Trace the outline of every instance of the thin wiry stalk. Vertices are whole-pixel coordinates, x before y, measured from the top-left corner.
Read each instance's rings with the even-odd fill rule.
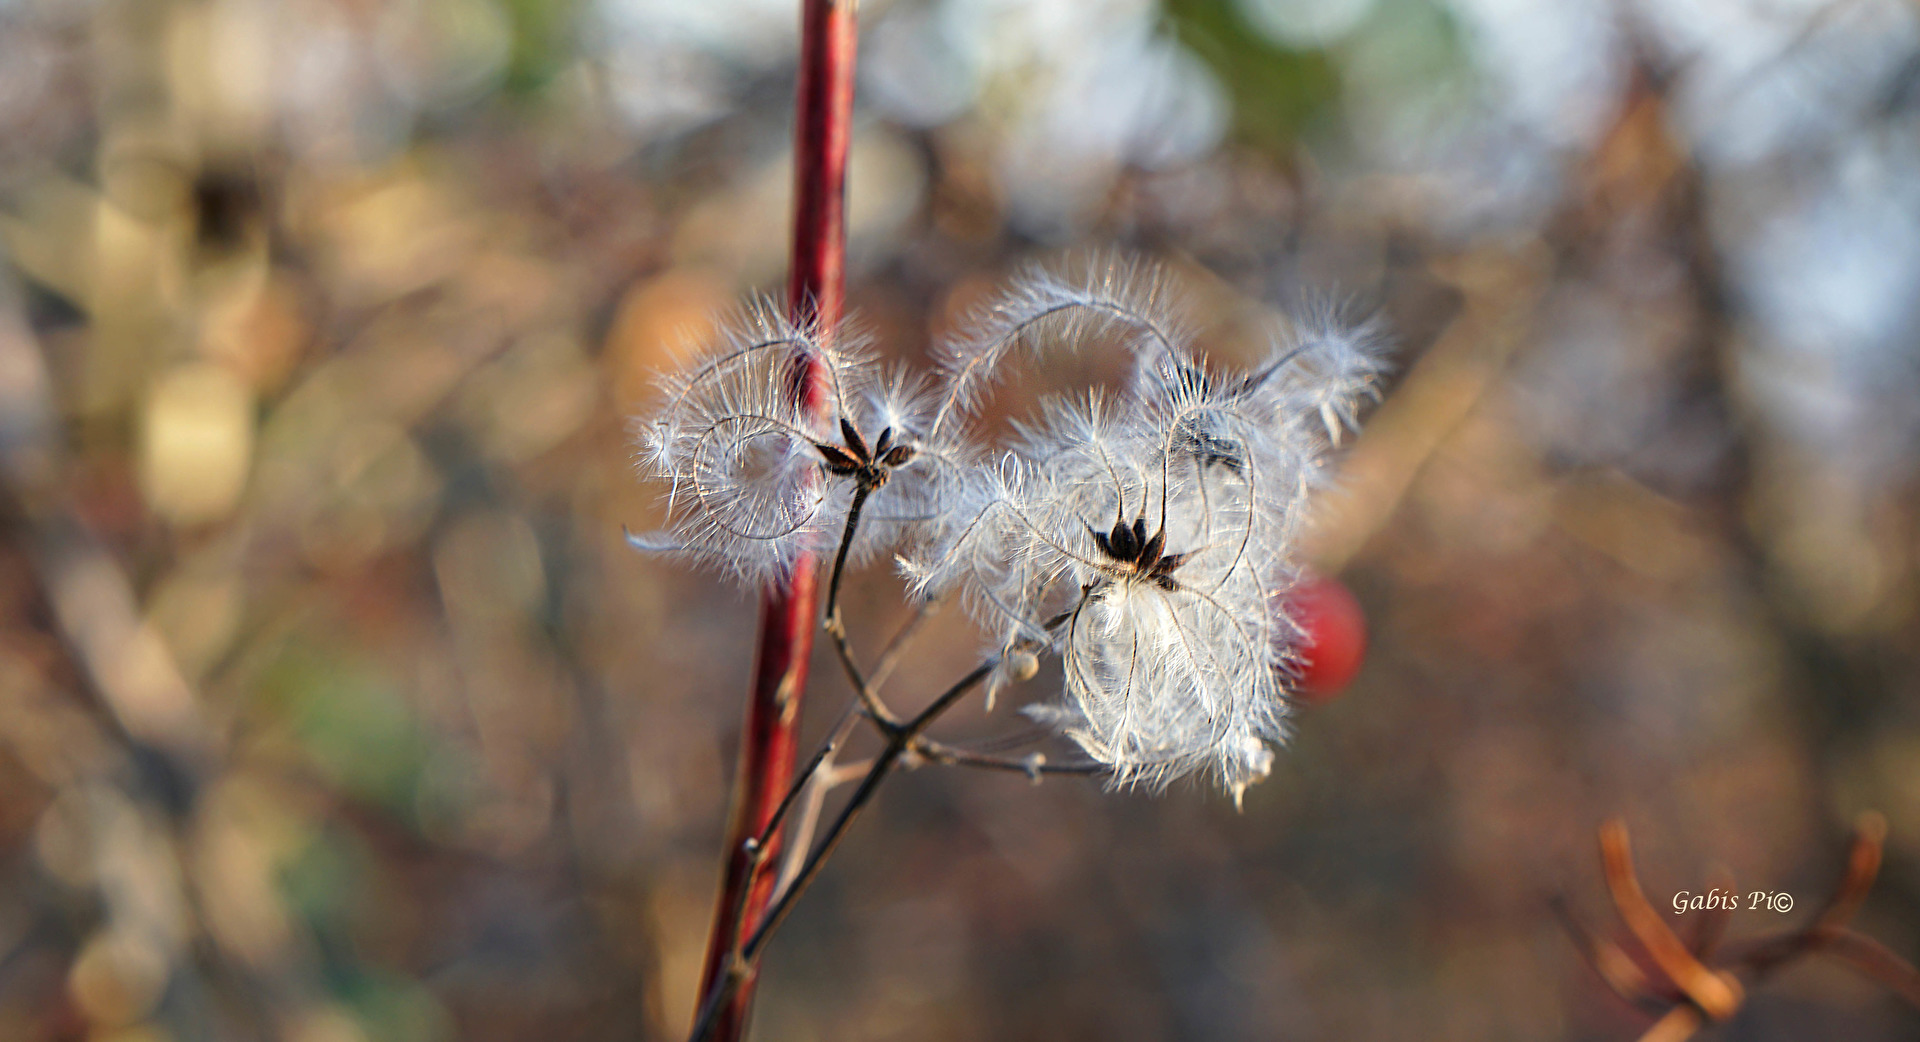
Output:
[[[766,829],[753,841],[756,851],[764,851],[771,839],[772,833],[781,826],[800,794],[822,770],[850,733],[855,718],[850,705],[829,737],[814,754],[807,766],[798,773],[793,784],[776,808]]]
[[[839,597],[845,566],[859,526],[863,508],[874,487],[863,481],[856,488],[836,554],[828,588],[824,627],[862,707],[882,733],[891,736],[899,727],[899,720],[881,700],[874,685],[863,675],[851,648],[839,610]]]
[[[861,706],[884,738],[892,738],[904,726],[879,695],[880,668],[871,679],[863,672],[852,649],[839,608],[839,597],[849,552],[858,533],[863,508],[873,489],[865,483],[857,486],[836,553],[827,593],[824,625]],[[1034,778],[1044,774],[1090,775],[1104,769],[1096,762],[1049,764],[1041,753],[1015,758],[961,749],[921,736],[914,739],[910,751],[928,762],[953,766],[965,766],[1022,773]],[[925,615],[924,608],[899,630],[883,654],[881,668],[889,672],[898,654]],[[807,780],[805,771],[792,792],[797,792]]]
[[[1023,757],[1002,756],[929,741],[916,744],[913,752],[930,762],[947,766],[967,767],[1023,774],[1036,780],[1043,775],[1062,775],[1089,776],[1103,773],[1109,769],[1106,764],[1085,759],[1053,764],[1039,752]]]
[[[914,718],[903,724],[884,704],[861,671],[845,634],[839,599],[850,550],[858,533],[863,507],[876,486],[863,481],[856,487],[829,577],[823,626],[830,635],[861,706],[887,743],[819,845],[796,867],[791,851],[775,885],[772,908],[746,941],[726,952],[720,975],[703,999],[691,1037],[696,1040],[711,1039],[726,1024],[725,1017],[752,978],[761,949],[805,888],[810,886],[860,810],[869,802],[892,766],[908,753],[934,763],[1015,771],[1037,778],[1043,774],[1091,774],[1103,769],[1099,763],[1047,764],[1041,755],[1013,759],[953,748],[926,738],[923,732],[940,716],[999,667],[997,657],[980,665]],[[821,771],[849,734],[854,719],[851,708],[775,806],[759,834],[744,841],[739,854],[746,859],[748,874],[758,873],[770,858],[770,846],[793,807],[805,796],[806,805],[795,838],[801,849],[808,843],[826,790],[839,783],[837,770]],[[746,922],[749,890],[743,887],[730,911],[734,923]],[[896,652],[913,630],[911,621],[889,646],[888,653]]]
[[[861,517],[862,510],[873,489],[868,483],[860,482],[856,488],[835,556],[828,587],[825,611],[825,626],[831,631],[843,631],[839,610],[839,597],[846,564]]]
[[[866,807],[884,779],[913,743],[930,725],[991,674],[998,665],[998,658],[990,658],[975,668],[891,736],[848,801],[792,881],[779,896],[751,936],[736,951],[702,1004],[689,1042],[710,1042],[722,1014],[752,975],[766,943],[787,918],[798,898],[809,888],[845,836],[850,825]]]
[[[802,780],[804,785],[796,785],[795,794],[805,791],[797,817],[791,828],[790,841],[776,887],[776,894],[783,892],[791,885],[812,846],[812,840],[826,794],[839,785],[863,775],[870,763],[838,764],[832,756],[858,723],[859,717],[851,710],[858,706],[855,702],[849,704],[849,711],[835,732],[832,749],[822,750],[827,753],[819,770]]]
[[[872,670],[868,681],[876,690],[885,684],[909,643],[943,602],[938,598],[916,600],[913,614],[899,628],[884,648]]]

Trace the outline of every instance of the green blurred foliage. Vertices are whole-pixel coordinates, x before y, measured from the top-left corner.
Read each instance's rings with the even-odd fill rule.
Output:
[[[1164,15],[1175,36],[1209,64],[1233,99],[1233,130],[1235,138],[1277,154],[1286,154],[1304,133],[1334,130],[1342,83],[1336,59],[1322,50],[1292,50],[1251,30],[1233,0],[1167,0]]]
[[[575,61],[582,0],[502,0],[512,29],[512,47],[503,88],[511,96],[526,96],[538,93]]]
[[[367,663],[355,661],[352,647],[295,647],[260,678],[258,712],[290,730],[302,753],[330,784],[347,796],[375,804],[402,821],[415,822],[425,773],[434,754],[432,736],[421,728],[410,706],[404,686]]]

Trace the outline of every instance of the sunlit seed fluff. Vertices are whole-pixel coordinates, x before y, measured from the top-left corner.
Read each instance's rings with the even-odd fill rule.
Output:
[[[1190,337],[1167,278],[1155,269],[1114,258],[1091,257],[1080,277],[1071,277],[1035,266],[1022,270],[1005,293],[974,309],[962,331],[937,345],[935,355],[943,399],[931,429],[944,433],[963,424],[1002,375],[1003,366],[1011,354],[1022,350],[1042,358],[1073,352],[1096,340],[1109,340],[1142,359],[1159,358]]]
[[[1179,435],[1156,424],[1126,425],[1127,416],[1115,428],[1089,439],[1085,423],[1054,424],[1055,442],[1030,435],[1028,449],[1044,461],[1033,491],[1042,499],[1025,510],[1046,532],[1023,548],[1037,560],[1029,580],[1058,588],[1050,596],[1068,598],[1054,636],[1063,661],[1067,698],[1050,718],[1091,755],[1112,766],[1116,783],[1155,786],[1202,771],[1236,794],[1264,774],[1265,759],[1246,752],[1284,738],[1285,695],[1277,668],[1273,592],[1288,581],[1281,527],[1270,522],[1258,492],[1265,463],[1256,453],[1232,468],[1183,452]],[[1020,593],[1043,612],[1053,610],[1045,586]],[[1238,441],[1250,442],[1247,430],[1234,430]]]
[[[1250,397],[1267,405],[1276,423],[1284,425],[1315,417],[1325,437],[1337,446],[1344,431],[1358,428],[1358,410],[1363,402],[1378,399],[1378,380],[1384,370],[1384,333],[1377,319],[1348,320],[1337,303],[1321,302],[1308,307],[1304,317],[1289,335],[1275,339],[1267,362],[1249,378]]]
[[[950,522],[911,558],[909,571],[926,593],[957,586],[1010,646],[1040,640],[1063,656],[1065,700],[1029,709],[1112,769],[1115,783],[1160,786],[1187,774],[1207,772],[1237,798],[1271,769],[1271,744],[1285,739],[1287,652],[1298,636],[1281,595],[1293,579],[1290,553],[1329,444],[1351,420],[1380,368],[1377,338],[1368,327],[1342,327],[1320,312],[1251,373],[1209,372],[1193,358],[1156,281],[1134,277],[1095,286],[1032,278],[989,309],[984,329],[948,352],[950,358],[982,357],[1079,309],[1093,318],[1066,319],[1065,333],[1085,333],[1087,320],[1133,329],[1137,376],[1122,400],[1048,404],[989,478],[972,483]],[[1127,285],[1155,287],[1150,295],[1129,296]]]
[[[755,302],[722,326],[714,341],[660,381],[661,402],[652,416],[635,425],[642,445],[638,460],[642,473],[667,483],[668,529],[628,538],[638,549],[686,555],[754,584],[784,579],[799,554],[818,550],[829,537],[831,487],[820,479],[815,443],[831,435],[831,427],[805,407],[803,390],[810,366],[824,373],[829,417],[839,411],[849,385],[858,383],[866,364],[852,350],[826,346],[814,330],[793,325],[772,302]]]
[[[828,335],[792,324],[770,301],[750,305],[723,327],[713,344],[661,380],[662,401],[652,416],[637,424],[642,472],[665,482],[669,517],[665,531],[628,536],[637,549],[689,556],[756,586],[784,581],[802,554],[828,554],[841,534],[856,497],[864,504],[852,558],[890,546],[939,513],[972,457],[958,438],[932,436],[928,430],[937,402],[923,381],[879,368],[845,328]],[[803,405],[810,372],[819,373],[820,408]]]
[[[959,431],[936,432],[931,429],[940,401],[926,379],[893,369],[864,384],[846,411],[851,423],[872,450],[879,450],[879,439],[885,438],[892,460],[884,468],[885,482],[869,492],[852,552],[855,560],[900,545],[943,514],[961,493],[969,470],[979,465],[978,454]]]

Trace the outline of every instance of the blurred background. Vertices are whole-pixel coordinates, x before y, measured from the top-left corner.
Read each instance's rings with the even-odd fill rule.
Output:
[[[1239,815],[1216,791],[1108,795],[1095,784],[928,769],[894,779],[772,948],[755,1025],[759,1039],[1633,1039],[1647,1022],[1605,991],[1547,912],[1552,893],[1608,923],[1592,830],[1624,814],[1656,906],[1726,865],[1742,889],[1790,892],[1801,915],[1738,912],[1736,938],[1800,921],[1835,885],[1852,816],[1877,807],[1892,821],[1887,870],[1858,925],[1910,958],[1920,949],[1920,484],[1920,6],[1901,0],[897,0],[865,4],[851,194],[852,306],[888,356],[911,361],[1020,263],[1094,245],[1163,258],[1179,275],[1216,357],[1256,351],[1280,307],[1331,293],[1382,313],[1397,345],[1391,390],[1345,459],[1308,556],[1352,585],[1372,620],[1372,658],[1344,699],[1301,715],[1297,738]],[[628,421],[719,308],[783,280],[797,11],[784,0],[0,0],[0,1039],[387,1041],[678,1038],[692,1013],[751,648],[754,604],[718,578],[628,551],[620,533],[660,524],[659,492],[632,477]],[[1920,1014],[1840,969],[1808,963],[1770,983],[1720,1038],[1917,1038]],[[893,683],[907,705],[967,668],[980,638],[944,615]],[[851,587],[852,631],[872,649],[900,608],[883,567]],[[848,693],[822,657],[807,732],[818,733]],[[955,714],[951,738],[1021,730],[1007,707]],[[1096,365],[1032,379],[993,406],[1019,416],[1032,389],[1103,379]]]

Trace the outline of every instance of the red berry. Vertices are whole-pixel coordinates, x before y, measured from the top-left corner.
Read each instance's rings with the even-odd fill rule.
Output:
[[[1308,704],[1323,704],[1336,698],[1350,683],[1362,665],[1366,643],[1366,621],[1358,603],[1349,590],[1336,579],[1307,572],[1286,596],[1288,609],[1305,635],[1294,650],[1299,663],[1297,698]]]

